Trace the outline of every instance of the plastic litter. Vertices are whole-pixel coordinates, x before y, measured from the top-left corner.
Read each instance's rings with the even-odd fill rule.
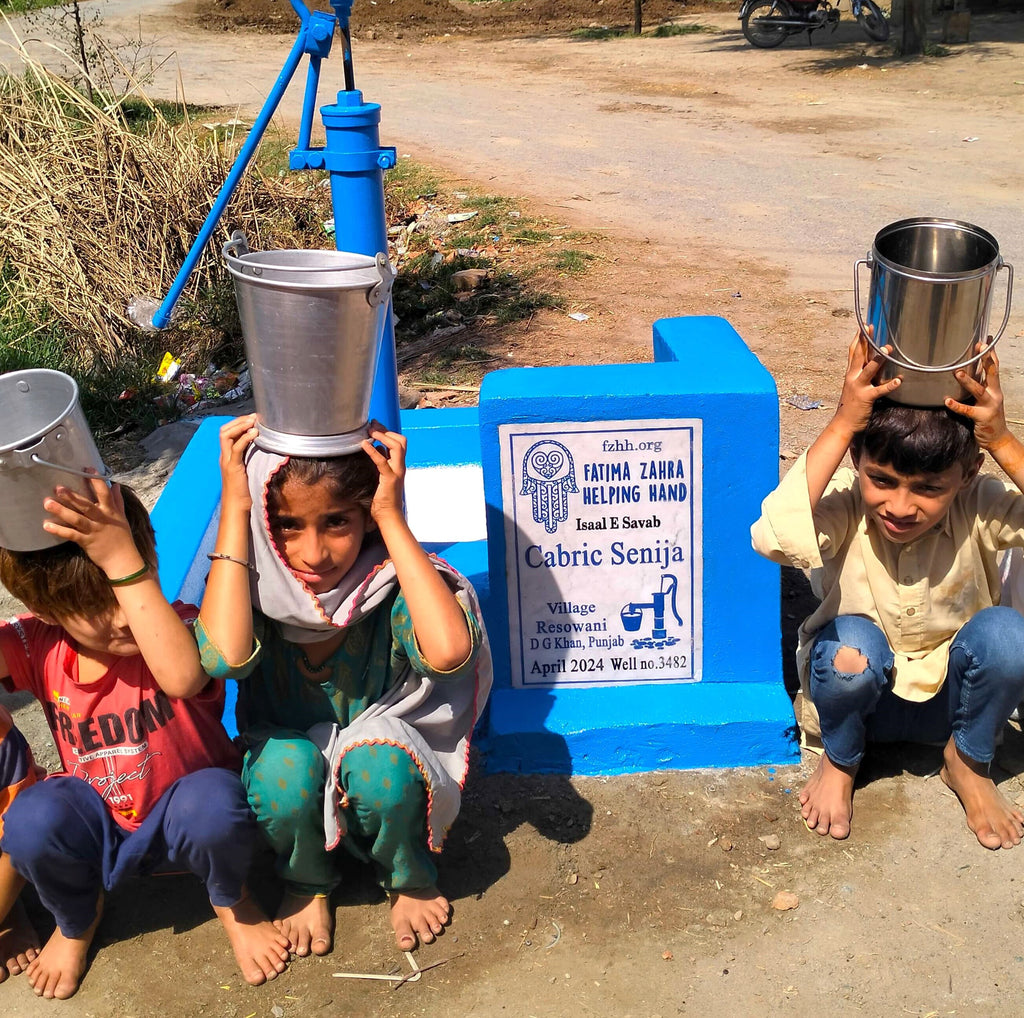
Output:
[[[787,398],[786,402],[798,409],[806,411],[820,408],[822,405],[821,401],[812,399],[809,395],[801,394],[795,394]]]
[[[180,369],[181,363],[170,352],[166,352],[163,357],[154,377],[154,381],[159,381],[168,382],[173,380]]]
[[[169,412],[168,417],[219,406],[248,398],[253,392],[248,367],[239,372],[223,368],[201,375],[183,373],[166,381],[175,380],[176,384],[153,399],[154,405]]]

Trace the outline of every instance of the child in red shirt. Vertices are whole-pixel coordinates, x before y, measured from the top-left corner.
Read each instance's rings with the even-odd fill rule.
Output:
[[[147,512],[130,490],[91,481],[93,500],[61,487],[43,505],[52,518],[42,526],[66,543],[36,552],[0,551],[0,581],[34,613],[0,626],[0,677],[9,688],[32,691],[44,708],[61,757],[63,772],[22,791],[7,811],[1,848],[19,875],[30,881],[58,925],[53,935],[27,969],[28,980],[39,996],[65,998],[77,991],[102,910],[102,894],[126,878],[170,861],[201,876],[246,980],[257,985],[285,970],[288,943],[249,897],[244,887],[256,826],[238,776],[240,757],[220,723],[225,689],[204,673],[190,628],[197,609],[167,602],[157,583],[155,543]]]

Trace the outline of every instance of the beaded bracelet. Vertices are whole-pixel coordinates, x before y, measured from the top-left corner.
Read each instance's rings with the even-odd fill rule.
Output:
[[[212,552],[207,554],[208,559],[212,561],[220,560],[232,562],[248,569],[250,566],[250,562],[222,553],[216,552]]]
[[[122,577],[113,579],[108,579],[108,584],[112,587],[117,587],[126,585],[142,577],[148,573],[150,569],[149,563],[145,563],[140,569],[132,573]]]

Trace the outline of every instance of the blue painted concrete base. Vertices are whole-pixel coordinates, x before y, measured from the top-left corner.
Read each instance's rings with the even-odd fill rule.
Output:
[[[493,527],[488,540],[464,540],[465,534],[435,534],[423,543],[466,575],[479,592],[496,657],[496,685],[476,736],[488,770],[530,773],[610,774],[654,770],[795,763],[799,758],[793,710],[782,683],[779,647],[779,568],[752,555],[745,530],[763,496],[777,480],[777,398],[771,383],[747,367],[750,390],[720,390],[670,399],[675,414],[719,419],[722,424],[705,423],[705,487],[729,506],[728,519],[705,516],[705,626],[705,674],[702,682],[546,689],[509,686],[507,592],[493,582]],[[227,418],[208,418],[198,429],[153,512],[164,594],[199,604],[215,538],[219,506],[218,430]],[[476,408],[402,411],[400,426],[409,439],[409,470],[457,466],[481,467],[481,422]],[[675,361],[690,341],[700,346],[704,364],[708,349],[717,350],[718,364],[754,357],[724,319],[672,319],[655,325],[656,360]],[[225,722],[234,734],[234,691],[231,687]],[[670,368],[661,364],[654,383],[664,383]],[[440,517],[451,492],[439,489]],[[547,369],[535,369],[538,386]]]
[[[491,592],[488,623],[496,653],[495,686],[483,745],[488,770],[590,774],[595,775],[650,770],[794,763],[800,758],[792,706],[782,681],[779,619],[780,569],[753,553],[748,532],[763,497],[778,483],[778,399],[774,381],[728,322],[715,316],[659,320],[654,326],[654,363],[501,370],[487,375],[481,391],[480,422],[488,527]],[[514,459],[500,429],[534,427],[537,438],[549,434],[563,440],[562,422],[628,423],[675,419],[701,421],[703,449],[700,482],[703,494],[703,619],[700,635],[704,669],[699,682],[671,683],[634,682],[585,688],[556,680],[547,688],[519,685],[508,669],[514,638],[505,586],[511,583],[504,522],[513,512],[503,501],[502,469]],[[579,493],[570,493],[568,519],[587,511]],[[521,575],[535,564],[516,558]],[[551,583],[557,592],[561,573],[552,570]],[[618,580],[629,591],[628,572]]]
[[[712,684],[569,691],[554,698],[548,690],[496,690],[491,697],[489,721],[484,741],[486,767],[490,772],[567,773],[594,775],[664,770],[793,763],[797,761],[795,721],[786,693],[760,683],[731,683],[726,697]],[[581,698],[600,694],[602,720],[594,722],[594,714],[581,709]]]

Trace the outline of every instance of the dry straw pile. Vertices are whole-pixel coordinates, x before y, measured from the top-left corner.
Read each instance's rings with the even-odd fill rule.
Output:
[[[123,100],[114,99],[93,81],[96,103],[21,50],[24,74],[0,76],[0,266],[5,270],[0,309],[41,325],[55,323],[74,346],[75,360],[85,369],[113,365],[127,355],[139,355],[148,344],[128,316],[128,305],[140,295],[162,298],[184,259],[227,174],[242,140],[190,121],[172,125],[136,86],[131,89],[136,108],[140,100],[152,110],[144,129],[133,128]],[[226,284],[219,251],[233,228],[245,229],[252,247],[317,246],[308,236],[296,243],[296,233],[319,221],[321,204],[329,211],[329,196],[309,175],[263,176],[251,170],[245,174],[182,299],[174,324],[176,351],[209,349],[224,338],[202,302]]]

